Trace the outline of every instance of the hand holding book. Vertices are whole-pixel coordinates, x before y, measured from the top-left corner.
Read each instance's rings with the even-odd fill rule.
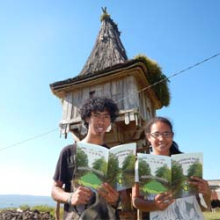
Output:
[[[191,153],[172,155],[171,157],[159,155],[145,154],[138,153],[137,156],[138,160],[138,164],[139,180],[141,192],[145,195],[154,197],[156,194],[171,191],[173,194],[174,198],[186,197],[198,193],[196,183],[189,181],[191,176],[196,176],[202,178],[202,153]],[[194,180],[199,180],[199,178],[194,178]]]
[[[100,188],[101,185],[106,182],[110,184],[112,187],[118,191],[132,187],[134,183],[134,169],[136,150],[136,143],[130,143],[116,146],[109,149],[99,145],[92,144],[81,142],[77,143],[76,158],[76,166],[75,179],[76,185],[80,185],[96,189]]]

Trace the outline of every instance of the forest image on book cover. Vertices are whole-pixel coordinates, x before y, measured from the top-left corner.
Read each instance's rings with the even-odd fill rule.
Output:
[[[190,153],[173,155],[170,157],[166,156],[138,153],[137,155],[138,161],[138,169],[139,181],[141,193],[149,197],[153,196],[156,194],[168,191],[172,192],[175,198],[185,197],[193,195],[197,192],[196,188],[189,184],[190,176],[196,176],[202,178],[203,163],[202,158],[202,153]]]
[[[136,143],[131,143],[119,145],[108,149],[102,146],[98,145],[80,142],[77,143],[76,158],[76,166],[75,181],[77,185],[81,185],[96,189],[100,187],[102,183],[106,182],[113,186],[118,191],[132,187],[134,183],[134,171],[136,148]]]

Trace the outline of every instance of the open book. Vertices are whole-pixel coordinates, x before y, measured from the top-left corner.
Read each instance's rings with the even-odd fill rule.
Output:
[[[109,149],[99,145],[91,144],[82,142],[78,142],[76,152],[76,163],[75,182],[77,185],[81,185],[89,187],[95,189],[99,188],[102,183],[106,182],[113,186],[117,191],[123,190],[132,187],[134,183],[135,162],[136,148],[136,143],[130,143],[116,146]]]
[[[172,191],[174,198],[180,198],[189,196],[193,195],[197,192],[196,188],[188,183],[190,176],[196,176],[202,178],[203,168],[203,157],[202,153],[188,153],[172,155],[171,157],[167,156],[137,153],[138,165],[138,170],[140,189],[142,194],[147,196],[149,199],[155,196],[156,194],[168,191]]]

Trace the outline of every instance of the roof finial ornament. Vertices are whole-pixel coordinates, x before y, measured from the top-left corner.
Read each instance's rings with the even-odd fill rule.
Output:
[[[107,11],[107,7],[102,7],[102,10],[104,14],[108,14]]]
[[[106,19],[110,19],[110,16],[107,11],[107,7],[102,7],[103,14],[102,14],[100,19],[101,21],[101,22],[105,20]]]

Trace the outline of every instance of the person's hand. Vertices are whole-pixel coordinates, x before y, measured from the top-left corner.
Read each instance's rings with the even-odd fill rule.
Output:
[[[93,193],[92,190],[86,187],[79,186],[76,190],[77,191],[74,191],[71,199],[71,203],[72,205],[87,204],[90,200],[92,196]]]
[[[163,193],[161,193],[156,195],[154,199],[154,203],[158,211],[159,210],[165,210],[170,204],[174,202],[174,200],[171,193],[167,192]]]
[[[211,191],[207,181],[201,178],[195,176],[191,176],[190,179],[189,183],[194,186],[197,187],[198,191],[198,193],[200,193],[204,195],[204,196],[209,198],[210,196],[211,198]]]
[[[116,206],[119,200],[119,193],[113,188],[112,187],[112,186],[107,183],[103,183],[101,187],[97,190],[100,195],[111,205],[114,206]]]

